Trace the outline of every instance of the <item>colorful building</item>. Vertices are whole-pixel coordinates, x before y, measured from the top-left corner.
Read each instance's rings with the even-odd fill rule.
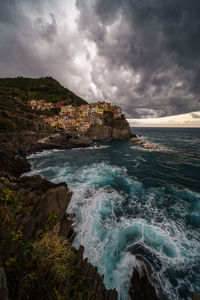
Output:
[[[45,110],[50,110],[56,107],[61,109],[59,113],[60,114],[49,117],[43,115],[41,116],[45,122],[48,122],[52,127],[57,128],[62,128],[68,131],[73,130],[77,130],[81,132],[86,132],[91,125],[95,124],[102,125],[104,121],[104,113],[110,111],[108,112],[112,112],[114,118],[121,118],[122,114],[121,108],[118,106],[114,106],[109,103],[103,102],[91,103],[88,105],[84,105],[77,107],[70,105],[65,105],[65,102],[61,102],[55,103],[45,102],[45,100],[28,100],[28,105],[33,109],[44,111]]]

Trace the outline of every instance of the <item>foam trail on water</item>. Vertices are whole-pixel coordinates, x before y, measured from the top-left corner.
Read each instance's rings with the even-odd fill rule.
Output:
[[[138,265],[139,260],[144,261],[150,272],[154,284],[157,289],[162,285],[166,298],[172,300],[182,299],[180,295],[185,295],[185,299],[190,299],[190,291],[199,289],[197,272],[195,268],[199,263],[200,235],[193,226],[200,226],[200,195],[185,189],[183,190],[169,186],[165,187],[146,187],[139,181],[128,175],[127,168],[103,162],[97,162],[76,167],[73,161],[66,160],[64,153],[49,153],[39,161],[37,157],[32,157],[31,161],[37,172],[57,183],[65,180],[74,194],[66,212],[76,214],[74,226],[77,233],[74,243],[76,247],[83,245],[85,249],[84,254],[92,264],[97,266],[100,273],[105,275],[104,281],[107,288],[114,288],[118,290],[120,300],[129,300],[128,291],[133,267]],[[131,162],[137,167],[138,162],[145,164],[146,160],[141,156]]]

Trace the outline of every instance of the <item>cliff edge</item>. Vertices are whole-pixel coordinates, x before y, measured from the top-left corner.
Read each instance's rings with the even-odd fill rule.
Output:
[[[104,112],[103,118],[101,123],[99,125],[98,120],[95,124],[91,125],[86,134],[87,134],[90,139],[94,141],[103,140],[125,140],[130,138],[131,136],[131,130],[128,121],[126,120],[124,115],[121,115],[121,117],[115,118],[113,113],[111,112]]]

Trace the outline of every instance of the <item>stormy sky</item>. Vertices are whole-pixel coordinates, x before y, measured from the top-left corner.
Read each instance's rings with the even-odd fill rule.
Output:
[[[129,118],[151,118],[190,113],[190,117],[197,121],[194,113],[200,111],[200,0],[194,0],[75,0],[0,0],[0,77],[27,76],[35,77],[42,76],[52,76],[58,80],[64,85],[89,101],[105,100],[121,106]]]

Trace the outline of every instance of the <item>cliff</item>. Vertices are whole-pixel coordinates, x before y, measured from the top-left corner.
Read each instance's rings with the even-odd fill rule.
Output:
[[[0,177],[0,184],[1,199],[0,204],[0,222],[1,230],[0,234],[1,258],[3,261],[3,266],[1,272],[3,280],[0,283],[0,295],[2,300],[7,298],[8,294],[10,299],[68,299],[113,300],[117,299],[117,293],[113,290],[107,291],[103,283],[103,276],[98,275],[98,270],[85,260],[83,260],[83,246],[78,251],[71,245],[73,228],[71,226],[72,222],[66,218],[65,212],[70,201],[72,193],[68,189],[66,183],[54,184],[38,176],[15,179]]]
[[[119,118],[114,118],[114,114],[111,112],[105,112],[103,117],[102,124],[98,124],[98,121],[95,125],[91,125],[86,134],[94,141],[101,140],[125,140],[130,138],[131,136],[131,132],[129,124],[123,115]]]
[[[83,259],[83,246],[78,250],[73,248],[72,243],[75,235],[72,225],[72,216],[66,216],[65,212],[71,198],[71,194],[65,183],[54,184],[38,176],[18,178],[23,173],[29,171],[31,167],[26,158],[27,154],[46,149],[68,149],[74,147],[84,147],[91,145],[93,141],[109,139],[128,139],[131,135],[129,125],[124,116],[117,117],[111,112],[104,112],[101,120],[94,118],[94,122],[85,135],[79,136],[62,132],[58,134],[52,127],[45,123],[38,112],[30,109],[26,104],[25,98],[47,95],[50,91],[41,94],[31,88],[24,87],[24,79],[17,80],[22,86],[15,87],[15,81],[7,79],[0,82],[0,131],[0,224],[1,228],[0,237],[0,299],[8,299],[8,293],[10,299],[51,299],[112,300],[117,299],[117,292],[113,290],[107,290],[103,283],[103,276],[98,275],[98,270],[87,261]],[[138,280],[137,296],[139,297],[146,283]],[[134,279],[129,294],[134,295]],[[148,284],[147,289],[151,289]],[[29,78],[26,83],[29,84]]]
[[[118,298],[115,290],[108,291],[103,284],[103,276],[98,275],[98,270],[89,263],[83,259],[83,248],[76,250],[72,245],[74,234],[70,217],[67,218],[65,213],[72,194],[65,183],[54,184],[38,176],[18,178],[23,173],[29,171],[31,167],[26,158],[26,154],[45,149],[63,148],[68,148],[88,145],[91,141],[84,137],[78,139],[71,136],[67,138],[65,134],[51,136],[52,128],[47,124],[20,99],[0,89],[0,178],[0,296],[1,300],[8,299],[67,299],[114,300]],[[41,143],[45,139],[49,139],[49,143]]]

